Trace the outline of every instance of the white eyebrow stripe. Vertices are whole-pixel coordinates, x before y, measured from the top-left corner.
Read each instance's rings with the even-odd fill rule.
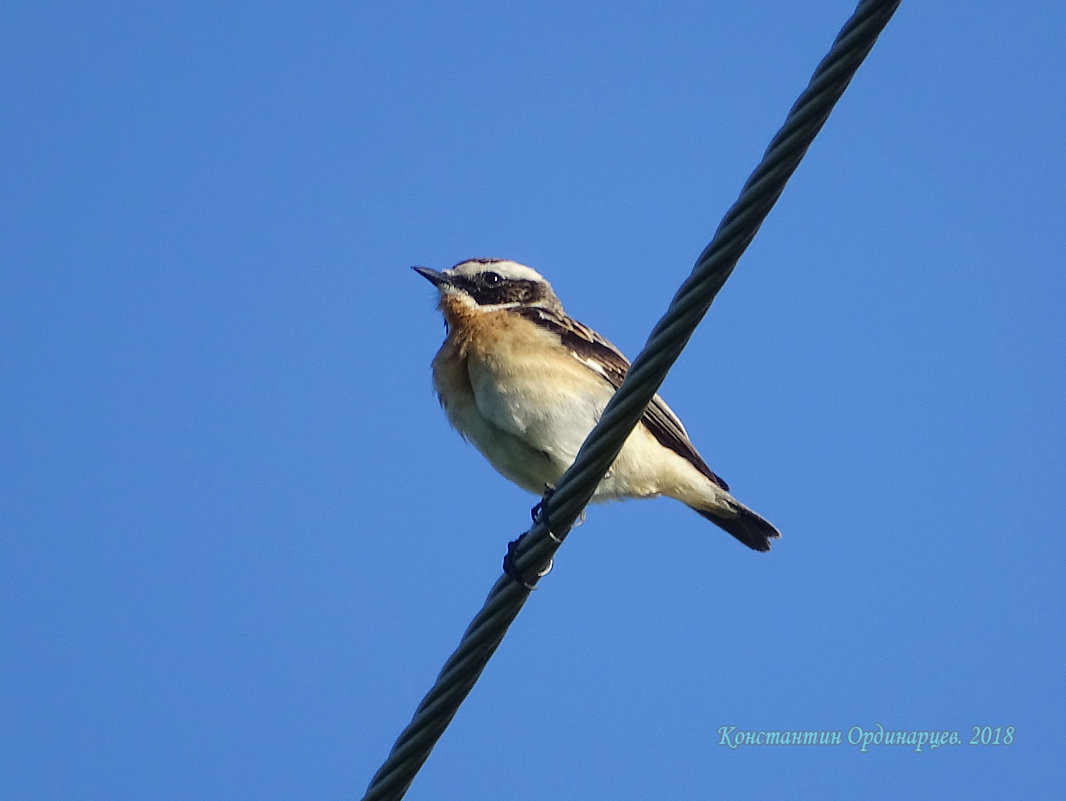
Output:
[[[518,308],[527,305],[520,301],[512,301],[496,304],[473,304],[475,308],[483,312],[490,312]]]

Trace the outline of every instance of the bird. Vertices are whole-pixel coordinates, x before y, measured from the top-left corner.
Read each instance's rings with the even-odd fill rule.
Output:
[[[579,449],[631,366],[619,349],[589,327],[568,316],[548,281],[531,267],[506,259],[474,258],[442,271],[422,266],[411,268],[435,285],[446,327],[446,338],[432,362],[433,385],[450,424],[485,456],[497,471],[518,486],[538,495],[552,488],[575,459]],[[713,472],[696,450],[677,414],[656,394],[593,495],[592,502],[665,496],[678,500],[755,551],[767,551],[780,533],[770,522],[731,496],[727,483]]]

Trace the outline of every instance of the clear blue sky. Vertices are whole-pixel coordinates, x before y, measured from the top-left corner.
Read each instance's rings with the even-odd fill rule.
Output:
[[[431,287],[407,268],[491,255],[528,262],[549,277],[571,313],[635,355],[853,6],[851,2],[511,4],[15,3],[6,4],[0,44],[0,798],[17,799],[357,799],[498,576],[506,542],[525,528],[533,498],[502,480],[448,426],[430,388],[429,363],[443,335]],[[1062,793],[1066,658],[1063,587],[1066,298],[1066,91],[1062,3],[903,4],[663,388],[710,465],[785,534],[768,556],[750,552],[682,506],[665,500],[595,507],[570,539],[411,788],[408,799],[888,797],[1052,798]],[[717,730],[848,730],[880,724],[891,730],[957,730],[965,743],[975,726],[1016,727],[1011,746],[741,748],[723,747]]]

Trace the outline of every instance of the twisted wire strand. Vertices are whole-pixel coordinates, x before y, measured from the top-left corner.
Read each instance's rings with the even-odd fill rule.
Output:
[[[512,559],[517,570],[529,578],[527,587],[504,575],[497,581],[457,647],[367,789],[362,801],[400,799],[485,667],[538,580],[537,570],[550,560],[616,458],[622,446],[754,236],[855,73],[899,5],[899,0],[862,0],[837,37],[739,195],[657,325],[620,386],[551,497],[545,500],[541,517],[525,535]]]

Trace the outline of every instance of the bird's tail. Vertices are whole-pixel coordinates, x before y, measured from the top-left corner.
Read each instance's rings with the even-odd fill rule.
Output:
[[[781,536],[779,531],[770,523],[758,514],[729,496],[724,494],[718,496],[713,507],[691,505],[693,509],[701,515],[729,533],[742,543],[755,550],[764,552],[770,550],[770,540]]]

